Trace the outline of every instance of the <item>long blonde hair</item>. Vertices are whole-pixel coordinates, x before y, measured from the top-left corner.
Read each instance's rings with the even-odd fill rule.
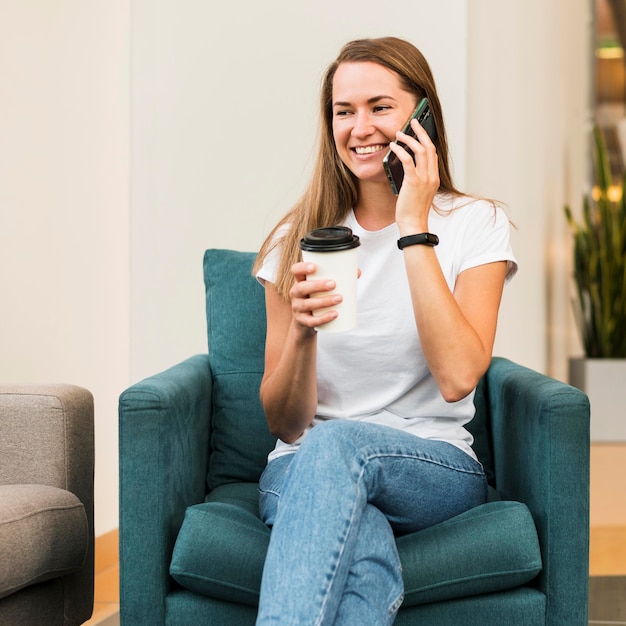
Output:
[[[267,254],[277,245],[282,246],[275,288],[286,299],[293,282],[293,277],[290,271],[291,266],[300,259],[299,241],[308,230],[342,223],[357,200],[357,187],[355,178],[338,156],[333,136],[332,123],[332,89],[335,72],[341,63],[352,62],[373,62],[388,68],[398,74],[404,88],[415,95],[418,102],[423,96],[429,99],[437,131],[435,142],[438,156],[440,183],[439,191],[456,195],[462,195],[453,185],[450,169],[448,145],[440,102],[436,90],[434,79],[427,61],[418,49],[407,41],[393,37],[362,39],[349,42],[341,50],[337,58],[328,68],[324,76],[320,96],[320,116],[321,124],[317,157],[311,179],[302,197],[282,219],[267,237],[260,250],[254,265],[253,274],[259,270]],[[287,223],[289,227],[283,237],[276,236],[277,230]]]

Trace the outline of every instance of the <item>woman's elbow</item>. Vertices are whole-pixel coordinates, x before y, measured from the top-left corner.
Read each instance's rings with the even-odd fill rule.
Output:
[[[283,442],[287,444],[293,444],[303,435],[302,431],[296,434],[292,432],[286,431],[282,429],[274,429],[270,428],[270,434]]]
[[[294,443],[302,434],[302,429],[297,424],[293,424],[290,420],[286,419],[284,411],[274,411],[271,406],[264,405],[263,400],[261,403],[263,407],[269,432],[273,436],[288,444]]]
[[[448,403],[453,403],[462,400],[474,391],[487,369],[487,365],[483,368],[478,368],[467,372],[463,375],[459,373],[439,382],[439,388],[443,398]]]
[[[448,403],[454,403],[462,400],[470,394],[475,388],[475,386],[471,387],[450,386],[448,387],[440,388],[441,393],[444,399]]]

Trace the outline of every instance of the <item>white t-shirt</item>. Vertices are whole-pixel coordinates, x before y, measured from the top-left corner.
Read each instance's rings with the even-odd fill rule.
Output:
[[[397,247],[399,232],[396,223],[377,231],[366,231],[358,223],[352,211],[343,223],[360,237],[359,264],[361,271],[357,291],[358,320],[356,329],[340,333],[319,333],[317,339],[318,408],[313,425],[328,419],[350,419],[381,424],[407,431],[421,437],[447,441],[476,458],[471,448],[472,436],[464,427],[474,416],[473,392],[459,402],[447,403],[442,396],[424,358],[416,327],[403,254]],[[449,288],[453,291],[458,274],[470,268],[497,261],[507,261],[507,281],[517,272],[517,264],[510,243],[510,227],[505,212],[486,201],[437,195],[435,204],[445,215],[431,210],[429,217],[429,231],[439,235],[440,242],[435,250]],[[276,281],[279,253],[276,249],[267,256],[256,277],[261,281]],[[269,459],[296,451],[308,431],[292,445],[279,440]]]

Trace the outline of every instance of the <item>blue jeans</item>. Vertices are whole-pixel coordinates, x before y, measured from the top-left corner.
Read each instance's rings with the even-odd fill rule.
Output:
[[[296,453],[277,458],[269,463],[260,480],[260,512],[265,523],[273,527],[263,574],[257,625],[304,626],[320,625],[379,626],[392,623],[403,599],[401,567],[394,537],[434,525],[487,501],[487,484],[481,465],[457,447],[444,442],[423,439],[398,430],[375,424],[336,420],[319,424],[309,433]]]

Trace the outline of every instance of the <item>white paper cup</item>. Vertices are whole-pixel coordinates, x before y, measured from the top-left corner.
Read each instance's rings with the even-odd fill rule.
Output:
[[[338,316],[334,320],[315,328],[321,332],[340,332],[354,329],[357,324],[357,299],[358,253],[359,239],[348,227],[328,227],[314,230],[307,234],[300,242],[303,260],[315,264],[317,268],[315,272],[307,276],[307,280],[333,280],[337,286],[333,291],[314,293],[310,297],[326,297],[336,293],[342,296],[341,303],[314,311],[313,316],[319,316],[330,310],[337,310]]]

